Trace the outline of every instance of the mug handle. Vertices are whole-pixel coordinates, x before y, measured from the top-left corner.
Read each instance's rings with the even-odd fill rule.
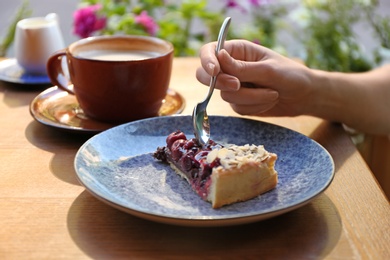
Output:
[[[63,49],[56,52],[50,56],[47,62],[47,72],[50,79],[53,85],[55,85],[59,88],[69,93],[74,95],[73,86],[71,82],[65,73],[63,69],[62,62],[63,58],[66,58],[66,49]]]

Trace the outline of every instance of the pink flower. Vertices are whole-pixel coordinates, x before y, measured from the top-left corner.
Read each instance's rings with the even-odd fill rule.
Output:
[[[239,4],[234,0],[227,0],[226,5],[226,7],[230,8],[234,8],[239,7]]]
[[[261,43],[259,39],[253,39],[252,42],[256,44],[261,45]]]
[[[259,0],[249,0],[250,4],[254,6],[260,6]]]
[[[153,36],[156,35],[157,29],[158,31],[158,26],[154,19],[150,16],[148,15],[147,11],[142,11],[141,14],[135,17],[135,23],[139,24],[142,26],[143,26],[147,33]]]
[[[229,8],[235,8],[239,10],[244,13],[247,11],[237,2],[239,1],[233,0],[226,0],[226,7]]]
[[[103,29],[106,25],[106,17],[99,17],[97,13],[103,6],[99,4],[96,4],[82,8],[75,11],[73,15],[74,20],[74,24],[73,33],[81,38],[85,38],[89,36],[94,32]]]
[[[262,5],[265,5],[270,4],[271,1],[269,0],[249,0],[250,4],[253,6],[258,7]]]

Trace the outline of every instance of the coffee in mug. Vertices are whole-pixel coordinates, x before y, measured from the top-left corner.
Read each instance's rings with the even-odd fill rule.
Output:
[[[47,64],[48,74],[53,84],[66,91],[75,95],[81,108],[87,116],[103,121],[113,123],[122,123],[157,116],[168,89],[170,80],[173,57],[173,45],[169,42],[158,38],[145,36],[97,36],[80,40],[51,56]],[[61,60],[66,56],[70,80],[66,76],[67,72],[61,65]]]
[[[122,60],[122,61],[131,60],[141,60],[155,57],[159,56],[159,53],[150,51],[118,51],[108,50],[98,51],[92,50],[94,51],[88,51],[79,53],[78,56],[83,58],[95,60],[119,61]]]

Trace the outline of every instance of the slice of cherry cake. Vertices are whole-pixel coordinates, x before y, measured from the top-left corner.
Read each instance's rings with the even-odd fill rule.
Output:
[[[158,147],[153,156],[160,161],[169,163],[172,168],[182,177],[186,179],[190,184],[193,190],[203,199],[212,203],[212,208],[218,208],[230,204],[251,199],[276,187],[278,181],[278,177],[274,167],[278,155],[266,151],[263,146],[249,145],[240,146],[234,145],[221,145],[211,140],[203,147],[199,144],[195,138],[187,139],[186,135],[181,131],[177,131],[170,134],[167,138],[165,147]]]

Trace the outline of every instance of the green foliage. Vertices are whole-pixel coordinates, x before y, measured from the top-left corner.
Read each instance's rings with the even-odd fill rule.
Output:
[[[135,22],[135,16],[146,10],[156,21],[159,27],[156,36],[167,40],[173,43],[176,56],[194,56],[204,43],[216,40],[223,19],[234,11],[250,17],[249,21],[238,28],[233,24],[230,28],[228,38],[240,38],[255,42],[267,47],[280,51],[289,56],[288,49],[291,42],[284,42],[278,41],[278,37],[281,32],[298,35],[296,44],[303,45],[304,61],[309,67],[331,71],[354,72],[369,70],[382,59],[378,51],[373,54],[376,58],[371,60],[363,52],[353,29],[356,24],[366,18],[374,29],[383,46],[388,48],[390,44],[390,23],[388,17],[378,17],[375,12],[379,4],[378,0],[294,0],[254,1],[224,1],[221,9],[213,12],[209,10],[208,1],[204,0],[165,1],[159,0],[134,1],[128,0],[83,0],[84,3],[93,4],[99,3],[103,5],[101,13],[108,18],[108,26],[99,33],[104,34],[113,34],[117,33],[132,34],[147,34],[143,28]],[[294,27],[286,22],[298,8],[304,11],[303,21],[291,21],[296,23]]]
[[[379,7],[379,1],[372,0],[373,2],[372,4],[365,7],[364,11],[367,19],[371,25],[375,32],[374,36],[379,40],[381,47],[374,51],[374,55],[376,63],[381,64],[383,61],[383,57],[381,52],[385,52],[390,53],[390,17],[383,16],[378,14],[375,9]],[[389,54],[385,55],[388,56]]]
[[[9,48],[12,44],[14,40],[15,31],[16,29],[16,25],[18,21],[25,18],[29,16],[32,12],[29,6],[29,2],[26,0],[21,5],[17,11],[14,18],[13,19],[10,26],[8,28],[6,35],[2,41],[0,45],[0,57],[5,56]]]
[[[144,24],[137,22],[137,18],[146,12],[158,30],[153,30],[153,35],[170,41],[175,46],[175,56],[195,56],[204,43],[217,40],[219,29],[225,17],[233,16],[233,22],[229,30],[228,39],[235,38],[246,39],[291,56],[288,52],[290,45],[295,44],[302,47],[300,53],[305,62],[309,67],[331,71],[355,72],[368,70],[382,61],[383,55],[379,50],[373,51],[371,59],[368,54],[363,52],[353,29],[356,24],[363,21],[370,26],[367,30],[373,29],[373,39],[379,42],[380,46],[390,51],[390,17],[377,15],[380,0],[307,0],[229,1],[221,0],[212,3],[223,6],[217,10],[212,11],[208,0],[81,0],[80,8],[100,4],[97,15],[106,19],[105,26],[96,31],[95,34],[106,35],[120,34],[151,35],[151,30]],[[28,2],[24,2],[14,19],[4,40],[0,47],[0,55],[4,55],[6,50],[12,42],[17,21],[29,14]],[[280,41],[278,37],[281,33],[294,35],[295,42],[288,42]],[[237,26],[243,16],[249,21]],[[299,10],[302,14],[291,19]]]
[[[83,0],[81,6],[97,4],[101,4],[103,7],[100,13],[108,19],[107,27],[99,32],[99,34],[125,34],[148,35],[144,28],[135,22],[135,16],[140,14],[143,11],[147,11],[149,16],[153,17],[158,25],[159,29],[156,36],[171,41],[175,48],[175,56],[191,56],[196,55],[197,50],[191,46],[197,46],[211,39],[215,40],[218,32],[215,28],[217,23],[223,19],[222,14],[208,10],[206,0],[162,1],[164,0],[146,0],[142,1],[120,0],[113,1],[105,0]],[[193,29],[193,23],[196,19],[206,29],[199,33],[192,33]]]
[[[307,56],[305,62],[310,67],[331,71],[339,71],[343,72],[356,71],[356,72],[369,70],[373,65],[362,55],[360,47],[356,40],[356,37],[353,30],[353,26],[361,19],[362,7],[359,3],[353,0],[329,0],[319,1],[307,0],[303,2],[308,11],[308,17],[307,26],[304,31],[304,38],[303,43],[306,49]]]
[[[266,6],[261,6],[257,8],[253,8],[250,10],[253,24],[252,28],[252,32],[248,32],[245,35],[248,40],[261,43],[261,45],[265,46],[269,48],[273,48],[278,45],[277,40],[277,35],[279,31],[283,28],[283,19],[287,14],[287,5],[281,4],[276,4],[274,0],[274,3]]]

